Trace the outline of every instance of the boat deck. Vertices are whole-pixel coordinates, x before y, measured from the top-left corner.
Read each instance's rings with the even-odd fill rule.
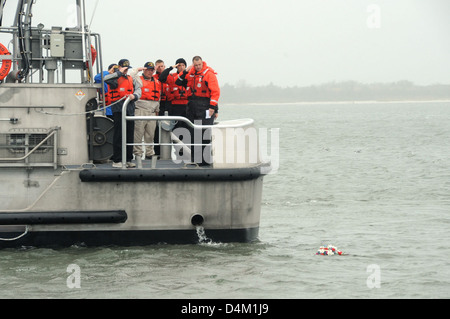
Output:
[[[185,163],[181,161],[181,163],[176,162],[173,160],[148,160],[146,159],[141,161],[142,165],[142,168],[139,168],[136,160],[132,160],[132,163],[136,164],[136,167],[132,168],[126,168],[129,169],[181,169],[185,168],[204,169],[211,169],[213,166],[199,166],[194,163]],[[122,169],[120,168],[112,168],[113,161],[109,161],[104,163],[97,163],[93,164],[95,168],[102,169]]]

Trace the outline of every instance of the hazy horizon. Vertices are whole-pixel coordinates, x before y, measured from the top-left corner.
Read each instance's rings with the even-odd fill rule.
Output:
[[[344,0],[340,1],[320,0],[212,0],[169,0],[162,2],[135,0],[124,2],[116,0],[86,0],[86,21],[92,32],[101,33],[104,65],[115,63],[122,58],[128,58],[133,66],[142,66],[145,62],[163,58],[167,66],[173,65],[177,58],[182,57],[189,62],[194,55],[200,55],[218,74],[220,84],[236,85],[243,82],[253,86],[272,84],[283,87],[320,85],[324,83],[352,81],[363,83],[385,83],[408,81],[418,85],[449,84],[450,56],[450,18],[450,0]],[[75,1],[37,0],[33,7],[32,26],[43,23],[48,30],[51,26],[74,27]],[[17,3],[8,0],[4,9],[3,26],[11,26]],[[1,33],[0,42],[7,46],[10,37]]]

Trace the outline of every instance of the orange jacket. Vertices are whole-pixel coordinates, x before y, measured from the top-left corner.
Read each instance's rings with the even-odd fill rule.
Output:
[[[217,73],[203,61],[203,67],[200,72],[196,72],[194,68],[189,71],[186,76],[187,83],[188,93],[190,97],[194,96],[199,97],[205,97],[210,99],[210,105],[217,107],[220,95],[220,90],[217,78]]]
[[[112,103],[111,98],[111,94],[109,90],[108,92],[106,92],[104,93],[105,103],[106,106],[111,104]]]
[[[125,96],[132,94],[133,94],[134,90],[134,88],[133,81],[131,77],[127,75],[128,76],[120,76],[117,81],[119,86],[115,89],[111,89],[109,92],[110,98],[110,103],[114,102]]]
[[[167,83],[169,84],[171,90],[172,98],[173,96],[172,104],[182,105],[186,105],[188,102],[188,94],[189,88],[185,88],[184,86],[176,85],[175,83],[179,76],[177,73],[173,73],[168,75],[167,79]]]
[[[142,86],[141,90],[142,94],[140,99],[147,100],[160,101],[161,96],[161,92],[162,86],[160,81],[154,78],[152,79],[154,80],[146,79],[142,76],[141,75]]]
[[[173,100],[173,96],[172,96],[169,84],[166,82],[167,83],[162,83],[162,90],[161,97],[161,101],[171,101]],[[160,74],[156,73],[152,75],[154,79],[159,80],[159,78]]]

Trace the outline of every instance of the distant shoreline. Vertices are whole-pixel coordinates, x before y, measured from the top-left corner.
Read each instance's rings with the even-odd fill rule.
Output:
[[[275,105],[273,104],[282,105],[329,105],[352,104],[407,104],[430,103],[450,103],[450,99],[444,99],[440,100],[380,100],[342,101],[309,101],[287,102],[245,102],[239,103],[233,102],[229,103],[225,102],[222,104],[223,106],[232,105],[261,106],[264,105]]]
[[[268,105],[273,104],[291,105],[296,104],[301,105],[312,104],[310,105],[331,104],[368,104],[399,103],[446,103],[450,101],[450,84],[438,84],[427,86],[419,86],[407,80],[390,83],[378,83],[364,84],[353,81],[324,83],[324,84],[306,87],[279,87],[273,84],[255,87],[243,85],[234,86],[226,84],[221,87],[221,103],[228,104]]]

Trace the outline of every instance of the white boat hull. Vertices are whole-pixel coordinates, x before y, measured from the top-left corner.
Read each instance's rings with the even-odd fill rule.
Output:
[[[28,178],[40,180],[40,191],[31,189],[27,196],[21,191],[21,200],[2,201],[2,209],[0,213],[0,239],[12,239],[26,232],[26,234],[15,240],[0,240],[0,247],[27,246],[53,246],[83,244],[90,246],[103,245],[143,245],[159,243],[198,243],[197,229],[198,225],[194,225],[193,216],[201,216],[202,225],[209,240],[220,242],[246,242],[256,240],[258,235],[263,177],[257,173],[258,168],[251,170],[246,169],[226,170],[220,176],[217,169],[192,168],[188,169],[172,169],[172,176],[167,181],[167,175],[155,170],[153,175],[148,175],[148,171],[136,169],[123,170],[119,169],[79,169],[62,170],[57,174],[51,169],[37,169]],[[120,221],[115,220],[96,222],[95,217],[90,220],[72,221],[63,214],[69,212],[75,214],[109,212],[125,211],[126,220]],[[9,187],[2,189],[2,197],[13,198],[18,194],[14,185],[18,185],[23,188],[23,177],[20,173],[21,169],[2,169],[2,179],[9,181]],[[189,180],[185,180],[187,171],[198,173],[199,179],[189,175]],[[141,175],[141,181],[127,181],[127,172],[133,179]],[[26,225],[21,216],[34,215],[34,219],[25,219]],[[111,181],[105,180],[100,173],[109,174]],[[16,217],[17,223],[11,222],[11,214]],[[44,219],[54,216],[49,222]],[[122,181],[116,181],[119,174]],[[22,207],[19,203],[27,203]]]

